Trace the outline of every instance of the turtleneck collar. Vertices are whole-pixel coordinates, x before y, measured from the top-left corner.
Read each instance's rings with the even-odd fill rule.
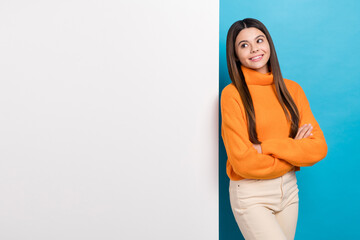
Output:
[[[241,67],[241,68],[245,78],[247,85],[269,85],[273,84],[273,76],[272,72],[265,73],[265,74],[257,72],[257,71],[243,66],[242,64]]]

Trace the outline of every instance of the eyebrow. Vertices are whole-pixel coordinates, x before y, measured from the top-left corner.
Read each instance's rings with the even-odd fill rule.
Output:
[[[264,37],[265,39],[265,36],[263,35],[258,35],[258,36],[254,38],[254,40],[260,37]],[[240,43],[245,42],[249,42],[247,40],[243,40],[241,41],[236,45],[240,45]]]

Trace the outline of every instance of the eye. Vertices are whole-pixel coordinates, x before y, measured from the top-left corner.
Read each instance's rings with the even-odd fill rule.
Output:
[[[241,45],[241,48],[243,48],[247,46],[248,44],[245,43]]]
[[[259,38],[257,42],[260,43],[264,41],[264,40],[260,38],[260,40]]]

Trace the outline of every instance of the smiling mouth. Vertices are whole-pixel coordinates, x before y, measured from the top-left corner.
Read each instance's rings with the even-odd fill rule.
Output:
[[[261,60],[264,55],[264,54],[260,55],[259,55],[249,59],[252,61],[256,61]]]

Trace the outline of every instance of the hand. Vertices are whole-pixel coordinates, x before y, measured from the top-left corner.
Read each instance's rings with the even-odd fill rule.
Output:
[[[261,144],[253,144],[254,147],[261,155],[262,151]]]
[[[314,134],[311,133],[311,132],[313,128],[314,127],[310,125],[312,124],[305,124],[299,128],[297,134],[294,139],[299,139],[306,138]]]

